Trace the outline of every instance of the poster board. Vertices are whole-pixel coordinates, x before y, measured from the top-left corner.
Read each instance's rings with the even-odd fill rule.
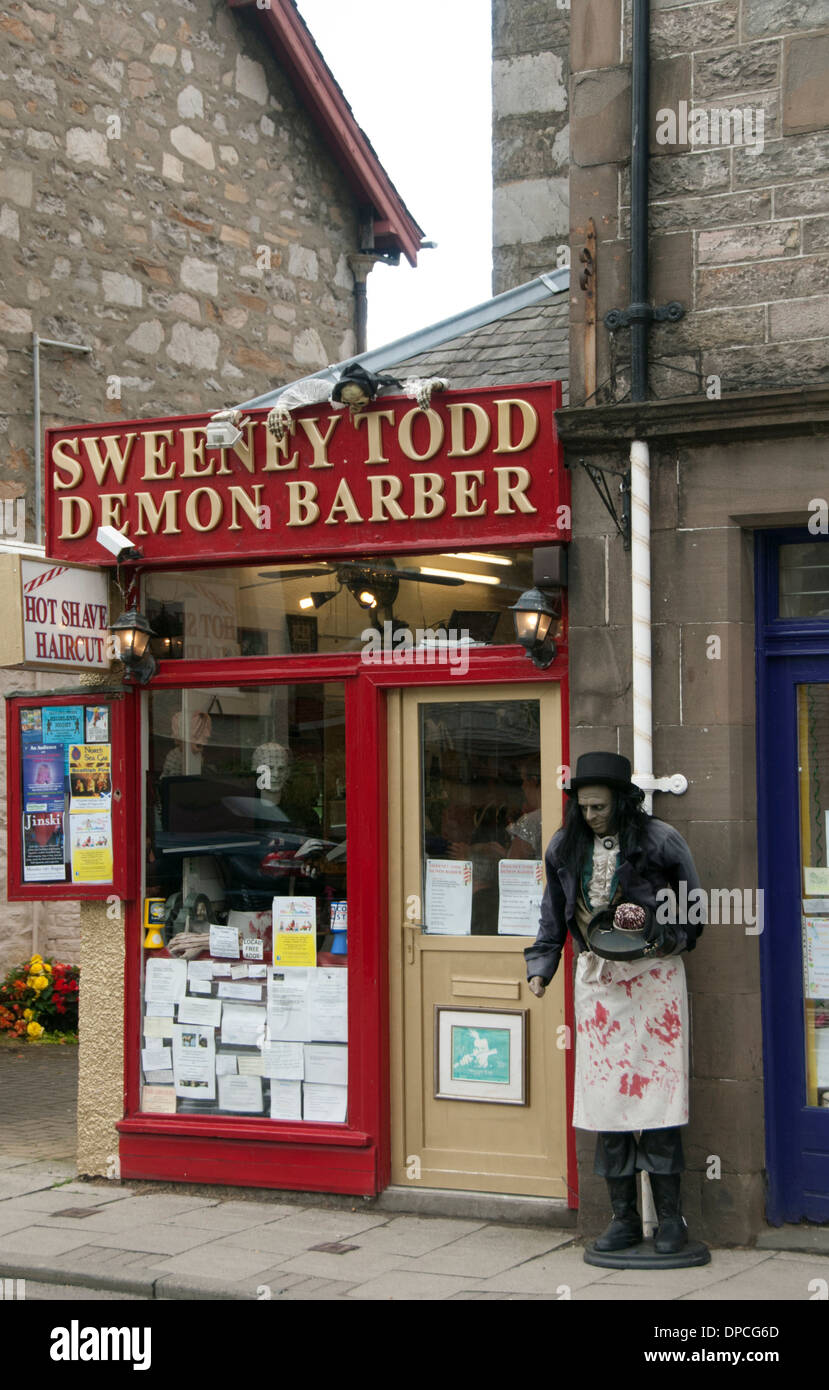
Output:
[[[6,698],[8,835],[7,897],[11,901],[129,897],[129,866],[126,853],[128,807],[137,806],[130,764],[126,756],[127,712],[131,707],[131,693],[91,687],[88,692],[16,693]]]

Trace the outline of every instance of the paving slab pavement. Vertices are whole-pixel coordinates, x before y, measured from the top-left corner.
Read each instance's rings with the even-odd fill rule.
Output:
[[[809,1302],[829,1288],[829,1255],[768,1249],[713,1250],[709,1266],[673,1271],[613,1271],[584,1264],[582,1244],[566,1231],[455,1218],[399,1215],[364,1205],[361,1199],[335,1208],[311,1198],[290,1202],[277,1193],[272,1201],[190,1192],[145,1191],[117,1183],[77,1181],[70,1163],[44,1158],[3,1168],[0,1189],[0,1277],[25,1279],[38,1286],[71,1289],[78,1300],[127,1296],[144,1300],[345,1301],[551,1301],[678,1302],[748,1300],[754,1303]]]
[[[5,1107],[0,1143],[0,1277],[26,1280],[33,1299],[315,1301],[595,1301],[668,1303],[742,1300],[769,1305],[823,1300],[829,1291],[829,1240],[825,1229],[809,1227],[767,1232],[755,1249],[713,1250],[709,1266],[677,1271],[612,1271],[584,1264],[582,1246],[571,1229],[510,1225],[477,1218],[402,1214],[358,1199],[328,1199],[273,1192],[273,1198],[176,1184],[173,1191],[77,1178],[74,1159],[77,1049],[0,1049],[0,1089]]]

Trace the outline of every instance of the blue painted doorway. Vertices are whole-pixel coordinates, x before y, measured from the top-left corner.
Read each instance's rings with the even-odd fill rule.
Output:
[[[758,534],[756,547],[758,836],[759,884],[764,893],[764,930],[760,940],[762,987],[768,1193],[767,1217],[772,1224],[805,1220],[829,1223],[829,538],[798,530]]]

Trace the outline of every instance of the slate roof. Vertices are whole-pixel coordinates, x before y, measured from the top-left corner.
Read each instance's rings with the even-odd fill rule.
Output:
[[[427,352],[402,359],[392,357],[383,364],[386,369],[412,376],[440,375],[448,377],[452,390],[469,387],[556,380],[562,381],[564,404],[568,399],[569,355],[569,295],[561,294],[540,304],[521,309],[465,334]]]

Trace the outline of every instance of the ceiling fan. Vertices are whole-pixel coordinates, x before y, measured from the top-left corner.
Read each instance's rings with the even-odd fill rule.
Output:
[[[306,578],[334,578],[337,582],[337,589],[312,593],[313,607],[318,608],[346,587],[362,607],[372,611],[381,608],[390,612],[399,591],[400,580],[454,587],[465,584],[463,578],[424,575],[420,570],[399,569],[392,559],[376,561],[370,560],[346,561],[299,569],[260,572],[259,577],[263,584]],[[242,587],[249,588],[263,586],[250,584]]]

